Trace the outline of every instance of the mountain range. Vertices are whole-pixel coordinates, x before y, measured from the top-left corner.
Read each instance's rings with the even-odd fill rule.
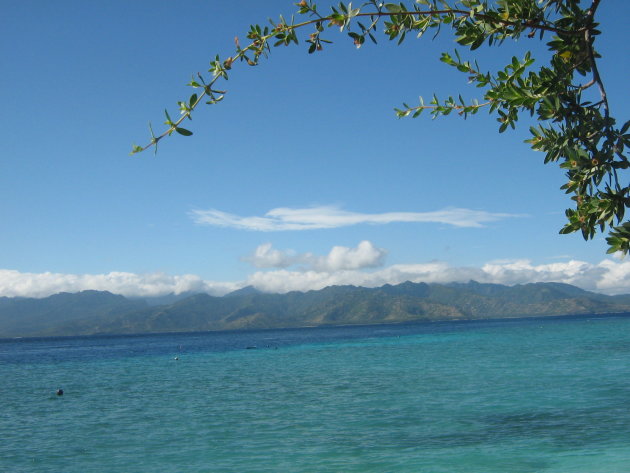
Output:
[[[78,293],[62,293],[39,299],[0,297],[0,338],[18,337],[208,331],[297,327],[327,325],[398,323],[414,321],[428,321],[615,313],[630,312],[630,295],[607,296],[559,283],[536,283],[512,286],[471,282],[466,283],[434,284],[405,282],[401,284],[370,288],[351,286],[332,286],[316,291],[269,294],[247,287],[221,297],[202,294],[156,299],[133,299],[103,291],[85,291]]]

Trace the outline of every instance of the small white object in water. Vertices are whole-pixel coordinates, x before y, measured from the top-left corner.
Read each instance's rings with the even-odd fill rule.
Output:
[[[177,356],[173,358],[175,359],[173,360],[178,361],[179,359],[179,357]]]

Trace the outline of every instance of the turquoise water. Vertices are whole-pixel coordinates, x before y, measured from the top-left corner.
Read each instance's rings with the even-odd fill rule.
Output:
[[[105,337],[0,341],[0,437],[0,472],[433,472],[630,472],[630,317],[593,317],[457,323],[124,337]],[[58,387],[65,389],[62,397],[54,395]]]

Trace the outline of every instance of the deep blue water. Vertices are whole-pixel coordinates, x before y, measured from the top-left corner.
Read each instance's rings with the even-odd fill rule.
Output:
[[[630,472],[630,316],[595,316],[581,317],[205,333],[0,340],[0,472],[481,472]],[[65,389],[62,397],[54,395],[58,387]]]

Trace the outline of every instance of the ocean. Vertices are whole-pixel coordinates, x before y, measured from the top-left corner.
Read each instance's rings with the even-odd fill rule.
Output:
[[[480,321],[202,333],[0,340],[0,472],[108,473],[281,472],[319,472],[598,473],[630,472],[630,316],[613,315]]]

